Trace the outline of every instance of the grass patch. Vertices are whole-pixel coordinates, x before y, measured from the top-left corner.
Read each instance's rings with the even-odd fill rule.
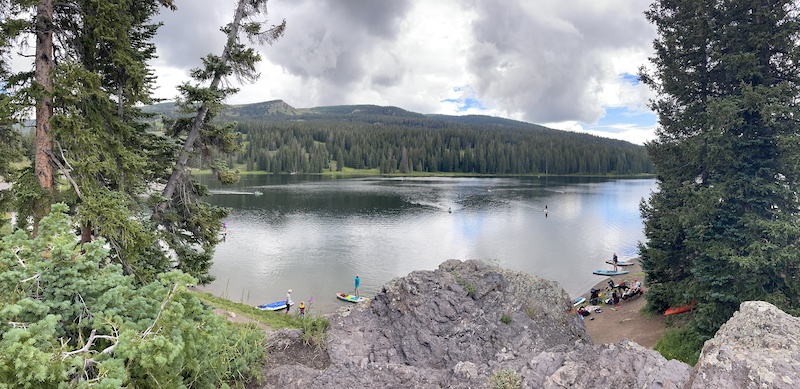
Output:
[[[335,170],[324,169],[320,174],[324,176],[381,176],[380,172],[378,168],[370,169],[358,169],[345,167],[340,171]]]
[[[522,379],[514,370],[508,369],[504,369],[495,372],[489,379],[488,383],[491,389],[518,389],[522,387]]]
[[[505,313],[501,316],[501,317],[500,321],[505,324],[510,324],[512,320],[511,316],[509,314]]]
[[[476,293],[475,287],[471,283],[464,279],[461,275],[457,273],[453,273],[454,277],[456,278],[456,282],[465,289],[466,292],[469,297],[474,298]]]
[[[211,293],[205,292],[194,291],[198,298],[208,305],[254,319],[274,329],[287,328],[301,328],[301,320],[292,315],[287,315],[284,310],[278,312],[261,310],[255,307],[231,301],[227,299],[215,296]],[[308,319],[307,316],[303,321]]]
[[[302,338],[307,345],[315,345],[319,347],[324,347],[324,336],[325,332],[330,325],[328,321],[321,317],[313,317],[307,316],[299,320],[300,327],[303,332]]]
[[[697,364],[704,341],[697,333],[685,327],[670,329],[658,340],[654,348],[658,352],[667,359],[675,359],[693,366]]]

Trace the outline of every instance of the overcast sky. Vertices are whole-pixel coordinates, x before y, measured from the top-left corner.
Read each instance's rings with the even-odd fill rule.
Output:
[[[641,143],[654,138],[655,115],[645,106],[653,94],[636,80],[637,68],[648,63],[655,31],[642,14],[650,2],[638,0],[270,0],[267,18],[272,25],[287,20],[286,35],[270,46],[256,46],[263,58],[260,79],[253,85],[237,85],[242,90],[227,102],[237,104],[279,99],[297,108],[331,105],[362,104],[390,105],[421,113],[492,115]],[[177,94],[174,86],[189,79],[187,71],[200,65],[200,58],[210,53],[220,54],[225,40],[218,28],[231,20],[236,0],[176,0],[178,11],[163,11],[159,18],[165,23],[156,39],[160,58],[153,62],[158,78],[157,97],[173,99]]]

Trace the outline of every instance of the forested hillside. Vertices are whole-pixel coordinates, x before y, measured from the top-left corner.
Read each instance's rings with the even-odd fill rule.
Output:
[[[219,115],[220,120],[236,122],[235,130],[241,134],[240,152],[228,160],[250,171],[319,173],[326,170],[340,170],[344,167],[359,169],[378,169],[382,173],[436,172],[482,174],[612,174],[626,175],[654,173],[644,147],[626,142],[577,133],[556,130],[528,123],[494,117],[473,115],[467,116],[425,115],[397,108],[368,105],[336,106],[296,109],[280,100],[253,104],[230,106]],[[148,111],[169,119],[180,117],[171,102],[148,107]]]

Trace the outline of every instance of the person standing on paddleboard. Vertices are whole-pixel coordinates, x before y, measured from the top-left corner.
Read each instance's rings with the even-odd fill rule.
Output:
[[[359,293],[360,279],[358,275],[356,275],[354,279],[355,296],[360,298]]]

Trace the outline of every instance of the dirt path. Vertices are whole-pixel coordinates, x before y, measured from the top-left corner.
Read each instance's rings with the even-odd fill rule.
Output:
[[[223,309],[219,308],[214,308],[214,312],[218,315],[226,318],[230,321],[236,323],[255,323],[261,328],[268,332],[272,331],[273,329],[265,324],[255,319],[243,315],[239,315],[235,313],[227,311]]]
[[[639,296],[626,301],[620,300],[620,304],[616,305],[599,304],[603,312],[593,313],[585,318],[585,325],[595,344],[615,343],[623,339],[629,339],[647,348],[653,348],[658,340],[663,334],[665,330],[666,317],[662,315],[645,315],[640,311],[646,302],[644,296]],[[637,279],[644,284],[644,276],[637,258],[634,265],[624,268],[631,273],[621,276],[610,277],[617,285],[624,280],[630,285]],[[593,288],[603,290],[602,300],[609,297],[611,292],[606,290],[609,277],[605,277]],[[583,297],[590,298],[588,291]],[[648,288],[644,285],[645,294]]]

